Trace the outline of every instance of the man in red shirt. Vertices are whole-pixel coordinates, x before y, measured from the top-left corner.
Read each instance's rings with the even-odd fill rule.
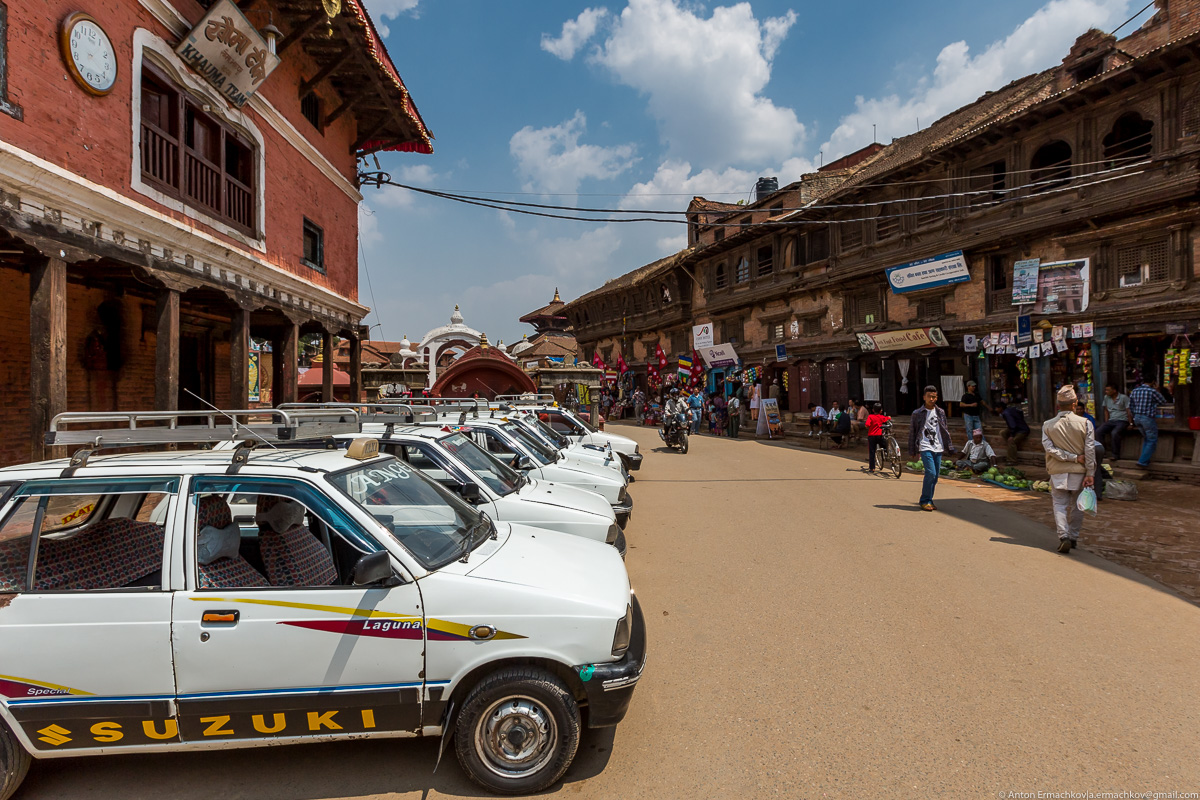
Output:
[[[871,408],[871,413],[865,418],[865,426],[868,438],[869,458],[869,471],[874,473],[876,465],[876,449],[883,446],[884,440],[882,429],[883,424],[891,421],[891,417],[883,414],[882,405],[876,401]]]

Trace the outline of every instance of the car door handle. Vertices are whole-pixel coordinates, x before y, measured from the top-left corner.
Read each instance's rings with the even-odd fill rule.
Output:
[[[240,614],[239,610],[210,610],[204,612],[201,621],[203,625],[222,626],[234,626],[239,622]]]

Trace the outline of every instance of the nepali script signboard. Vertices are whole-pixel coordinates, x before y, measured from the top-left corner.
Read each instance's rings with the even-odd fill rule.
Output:
[[[924,328],[857,334],[858,341],[862,350],[866,352],[900,350],[927,347],[948,347],[949,343],[944,334],[938,327]]]
[[[254,27],[231,0],[218,0],[195,28],[189,32],[175,49],[177,55],[237,108],[241,108],[280,62],[279,57],[269,51],[267,44]]]
[[[970,281],[970,275],[962,251],[955,251],[886,269],[889,285],[894,293],[899,294],[953,284]]]
[[[735,367],[737,363],[737,356],[732,344],[726,343],[701,349],[699,351],[707,365],[711,368]]]

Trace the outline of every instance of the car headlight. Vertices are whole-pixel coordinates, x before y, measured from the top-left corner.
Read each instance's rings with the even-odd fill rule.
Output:
[[[616,542],[621,530],[617,523],[613,521],[610,525],[606,535],[606,544],[612,545]]]
[[[631,636],[631,608],[627,605],[626,613],[617,623],[611,652],[613,656],[618,658],[623,657],[629,647]]]

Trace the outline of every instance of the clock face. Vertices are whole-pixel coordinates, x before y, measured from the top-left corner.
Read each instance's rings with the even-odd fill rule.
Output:
[[[96,95],[108,94],[114,87],[118,71],[115,50],[108,36],[96,21],[86,14],[76,13],[64,22],[62,33],[63,54],[75,78],[83,88]]]

